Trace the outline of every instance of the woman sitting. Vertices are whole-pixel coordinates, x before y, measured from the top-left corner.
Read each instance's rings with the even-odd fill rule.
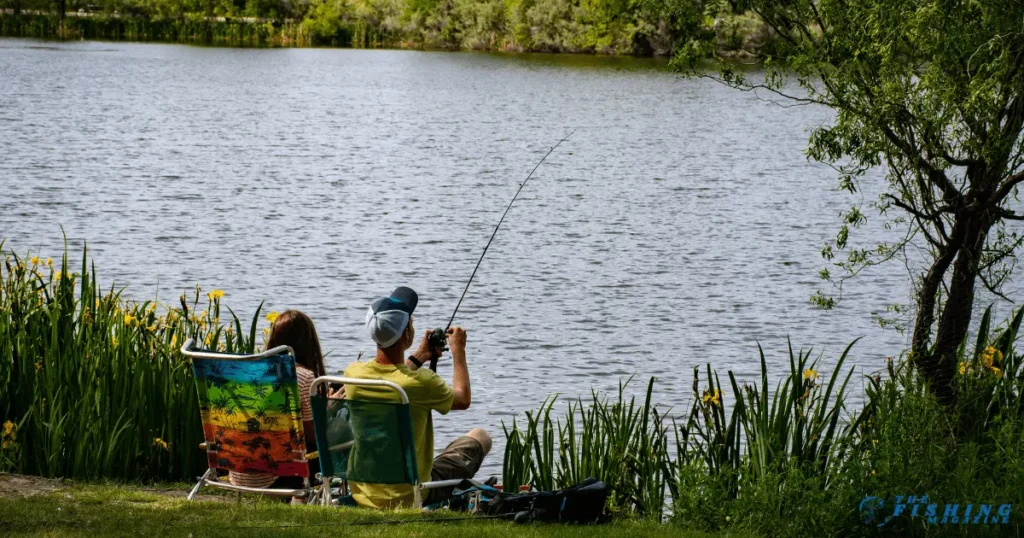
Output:
[[[317,451],[310,404],[310,389],[315,378],[325,375],[322,351],[314,324],[308,316],[298,310],[287,310],[279,315],[273,323],[266,349],[284,345],[291,347],[295,354],[297,379],[301,403],[301,415],[306,444],[307,452]],[[303,485],[302,477],[276,477],[270,474],[229,471],[229,480],[233,485],[256,488],[266,488],[271,487],[301,489]],[[318,460],[309,460],[310,476],[314,476],[320,469]]]

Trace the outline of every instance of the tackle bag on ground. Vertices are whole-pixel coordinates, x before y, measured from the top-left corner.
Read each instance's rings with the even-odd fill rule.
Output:
[[[481,484],[466,480],[447,504],[448,508],[455,510],[467,510],[484,515],[495,516],[508,516],[518,522],[605,523],[611,519],[605,508],[609,490],[605,483],[593,478],[588,478],[582,482],[566,488],[552,492],[532,492],[516,494],[504,492]]]

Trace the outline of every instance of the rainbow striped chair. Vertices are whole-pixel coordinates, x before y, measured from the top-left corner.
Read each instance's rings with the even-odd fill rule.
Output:
[[[301,415],[301,402],[297,380],[294,352],[289,346],[280,346],[261,353],[248,355],[232,354],[193,349],[194,341],[190,338],[181,349],[181,353],[191,359],[199,401],[205,442],[199,447],[206,451],[209,467],[187,497],[192,501],[203,485],[241,493],[247,492],[267,495],[313,498],[314,492],[310,484],[308,460],[316,457],[316,453],[307,454]],[[276,477],[303,477],[302,489],[282,488],[259,488],[233,485],[226,480],[218,480],[218,470],[269,475]]]

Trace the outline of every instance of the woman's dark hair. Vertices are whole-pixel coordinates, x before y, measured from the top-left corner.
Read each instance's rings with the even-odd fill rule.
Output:
[[[315,377],[320,377],[326,375],[323,360],[323,355],[315,327],[311,319],[302,312],[295,310],[286,310],[277,317],[272,326],[269,339],[267,343],[267,349],[283,345],[291,347],[295,351],[296,363],[312,371]]]

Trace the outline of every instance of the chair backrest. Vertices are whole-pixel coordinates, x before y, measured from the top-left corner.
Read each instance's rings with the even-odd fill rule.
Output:
[[[385,484],[418,484],[418,474],[410,408],[406,394],[398,385],[387,381],[358,379],[333,376],[325,376],[316,379],[312,386],[311,408],[322,474],[358,482]],[[401,403],[364,400],[329,400],[319,395],[317,387],[324,383],[339,383],[347,385],[384,386],[398,392]]]
[[[248,473],[264,473],[279,476],[310,476],[305,458],[306,447],[301,417],[301,403],[294,355],[290,348],[282,346],[257,355],[240,355],[202,351],[183,351],[192,361],[210,467]]]

